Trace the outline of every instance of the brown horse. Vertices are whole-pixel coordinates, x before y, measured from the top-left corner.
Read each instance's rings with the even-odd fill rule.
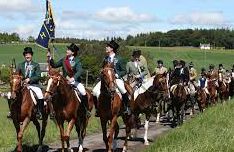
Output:
[[[107,63],[109,62],[105,63],[102,70],[101,71],[101,90],[100,95],[98,98],[98,103],[97,107],[99,112],[102,129],[103,135],[103,140],[106,146],[106,150],[109,152],[112,150],[112,143],[113,145],[113,150],[115,150],[117,145],[117,139],[116,141],[119,131],[119,126],[117,120],[118,116],[121,115],[124,122],[126,126],[126,136],[123,151],[127,151],[127,138],[130,134],[131,129],[129,125],[128,124],[128,117],[130,117],[131,116],[124,115],[122,114],[123,108],[123,104],[121,100],[121,98],[118,92],[117,93],[117,88],[115,74],[114,67],[113,63]],[[108,137],[107,136],[107,122],[110,121],[110,129]]]
[[[173,109],[172,107],[173,115],[173,121],[172,126],[175,127],[176,125],[176,119],[178,125],[182,125],[183,124],[183,120],[185,112],[184,111],[185,105],[188,99],[188,96],[187,98],[185,87],[183,83],[181,81],[178,85],[177,83],[176,86],[174,90],[173,89],[171,93],[172,101],[172,105]]]
[[[218,81],[219,87],[218,86],[219,97],[221,101],[222,102],[227,101],[229,97],[229,89],[230,87],[228,81],[227,83],[225,78],[224,80],[224,77],[222,73],[219,73],[219,77]]]
[[[218,81],[214,80],[208,80],[207,87],[209,94],[209,103],[213,105],[215,105],[217,103],[218,99],[217,87],[216,82]]]
[[[22,142],[23,134],[29,123],[32,121],[36,127],[36,129],[38,134],[39,142],[39,146],[38,151],[43,150],[41,149],[42,147],[43,139],[45,135],[45,129],[47,124],[48,114],[48,109],[44,108],[44,111],[42,115],[42,127],[36,117],[36,107],[33,102],[30,92],[27,85],[24,85],[23,82],[21,73],[17,72],[12,72],[11,75],[10,79],[11,93],[11,99],[15,102],[11,103],[10,110],[12,115],[12,119],[17,133],[17,141],[18,139],[17,147],[17,151],[19,152],[23,151],[22,146]]]
[[[64,142],[66,142],[67,146],[68,149],[70,146],[69,140],[70,134],[74,125],[76,126],[76,130],[78,134],[79,143],[79,151],[83,151],[83,142],[85,135],[89,117],[87,114],[88,111],[88,113],[92,110],[93,104],[93,98],[90,92],[91,91],[86,90],[86,91],[88,98],[88,103],[83,103],[78,96],[78,95],[72,87],[72,86],[68,84],[66,78],[65,78],[58,72],[53,69],[50,69],[49,74],[49,78],[47,87],[45,95],[45,99],[52,102],[53,108],[55,112],[55,118],[57,122],[57,124],[60,130],[60,134],[62,146],[62,151],[64,151]],[[64,122],[67,121],[68,123],[66,133],[64,130]]]
[[[145,122],[145,128],[144,143],[145,145],[149,145],[148,136],[148,131],[149,121],[150,117],[152,114],[156,116],[160,113],[160,109],[159,109],[161,101],[166,99],[168,96],[168,90],[166,76],[165,74],[159,74],[154,77],[149,78],[147,82],[143,83],[141,87],[134,92],[134,98],[135,99],[131,100],[131,108],[133,113],[136,117],[134,118],[138,118],[139,114],[141,113],[145,114],[146,119]]]
[[[205,89],[204,89],[200,87],[197,89],[196,97],[198,105],[200,112],[203,112],[208,105],[207,100],[207,93],[206,95]]]

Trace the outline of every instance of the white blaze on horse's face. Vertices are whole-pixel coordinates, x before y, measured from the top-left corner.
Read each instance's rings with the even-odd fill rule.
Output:
[[[53,79],[51,77],[48,81],[48,86],[47,84],[46,92],[49,92],[50,90],[51,85],[53,81]]]

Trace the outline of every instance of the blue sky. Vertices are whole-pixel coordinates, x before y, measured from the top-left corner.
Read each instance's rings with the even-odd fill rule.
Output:
[[[144,33],[156,31],[160,31],[165,32],[172,29],[203,28],[228,28],[233,29],[234,23],[234,8],[233,10],[234,0],[120,0],[116,1],[100,0],[51,0],[53,7],[54,14],[56,25],[56,37],[72,37],[94,39],[102,39],[107,37],[118,36],[125,38],[128,34],[135,35],[142,32]],[[26,38],[31,35],[37,37],[39,31],[45,14],[45,0],[0,0],[0,32],[18,32],[22,38]]]

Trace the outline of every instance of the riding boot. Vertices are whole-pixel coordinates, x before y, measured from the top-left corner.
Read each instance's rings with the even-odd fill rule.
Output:
[[[122,94],[122,99],[124,106],[124,110],[125,108],[124,113],[125,114],[126,114],[130,115],[131,113],[129,105],[130,100],[129,102],[128,94],[126,93],[124,94]]]
[[[95,117],[100,117],[98,109],[98,102],[97,104],[98,100],[97,102],[97,97],[94,96],[94,100],[95,112]]]
[[[40,119],[41,121],[44,107],[44,99],[38,99],[38,107],[37,116],[36,114],[37,119]]]
[[[82,95],[81,97],[81,101],[83,105],[86,112],[86,116],[89,117],[91,116],[91,114],[88,109],[89,109],[88,104],[88,100],[87,93],[86,95]]]

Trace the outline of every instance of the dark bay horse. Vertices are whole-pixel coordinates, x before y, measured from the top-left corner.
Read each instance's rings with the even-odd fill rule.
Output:
[[[187,97],[185,87],[183,83],[184,82],[180,82],[178,85],[177,83],[174,90],[171,90],[172,105],[173,115],[173,127],[176,126],[176,121],[177,119],[177,124],[179,125],[183,124],[183,120],[185,112],[185,105],[188,99],[188,95]]]
[[[77,133],[78,133],[79,145],[79,151],[83,151],[83,142],[85,135],[89,117],[87,114],[88,111],[88,113],[92,110],[93,104],[93,97],[90,92],[91,91],[86,90],[86,91],[88,98],[88,103],[83,103],[78,96],[78,95],[70,84],[68,84],[66,78],[63,77],[60,73],[53,69],[49,69],[49,78],[45,94],[45,98],[48,102],[52,102],[53,108],[55,112],[55,118],[57,122],[57,124],[60,130],[60,134],[62,145],[62,151],[64,151],[64,142],[66,142],[68,150],[70,146],[69,140],[71,131],[72,131],[74,125],[75,125]],[[67,121],[68,123],[67,128],[65,133],[64,129],[64,122]],[[84,106],[88,104],[88,107]]]
[[[126,115],[122,114],[123,108],[123,104],[121,100],[121,97],[117,90],[116,80],[115,76],[115,72],[113,63],[106,62],[108,63],[105,63],[101,71],[101,87],[100,94],[97,100],[98,100],[98,105],[97,107],[99,112],[102,129],[103,135],[103,140],[106,146],[106,150],[109,152],[113,151],[112,150],[112,144],[113,146],[113,150],[116,150],[117,146],[117,139],[116,141],[119,131],[119,126],[117,120],[118,116],[122,115],[122,118],[125,124],[126,128],[126,135],[124,144],[123,151],[127,151],[127,138],[130,134],[131,128],[128,124],[128,117],[131,117]],[[110,121],[109,134],[107,138],[107,124],[109,120]]]
[[[159,113],[160,113],[160,102],[166,98],[168,97],[168,90],[167,83],[166,74],[159,74],[155,76],[150,78],[149,78],[147,82],[143,83],[141,87],[134,92],[134,98],[135,99],[131,100],[131,108],[133,113],[136,117],[134,118],[138,118],[139,114],[141,113],[145,114],[146,119],[145,122],[145,127],[144,144],[149,146],[148,135],[149,119],[152,114],[155,115],[156,118]]]
[[[30,90],[29,90],[28,86],[23,84],[22,76],[21,73],[17,72],[12,72],[10,78],[11,94],[11,98],[13,101],[10,106],[10,110],[12,115],[12,119],[17,133],[17,142],[18,140],[17,147],[17,151],[19,152],[23,151],[22,146],[22,142],[23,134],[31,120],[36,127],[36,129],[38,134],[39,142],[39,146],[38,151],[43,150],[41,149],[42,147],[43,139],[45,135],[45,129],[47,124],[48,114],[48,109],[44,107],[44,111],[42,115],[42,127],[36,117],[36,107],[31,96]]]
[[[198,105],[200,112],[203,112],[208,105],[207,99],[207,95],[204,88],[199,87],[197,90],[196,97]]]

